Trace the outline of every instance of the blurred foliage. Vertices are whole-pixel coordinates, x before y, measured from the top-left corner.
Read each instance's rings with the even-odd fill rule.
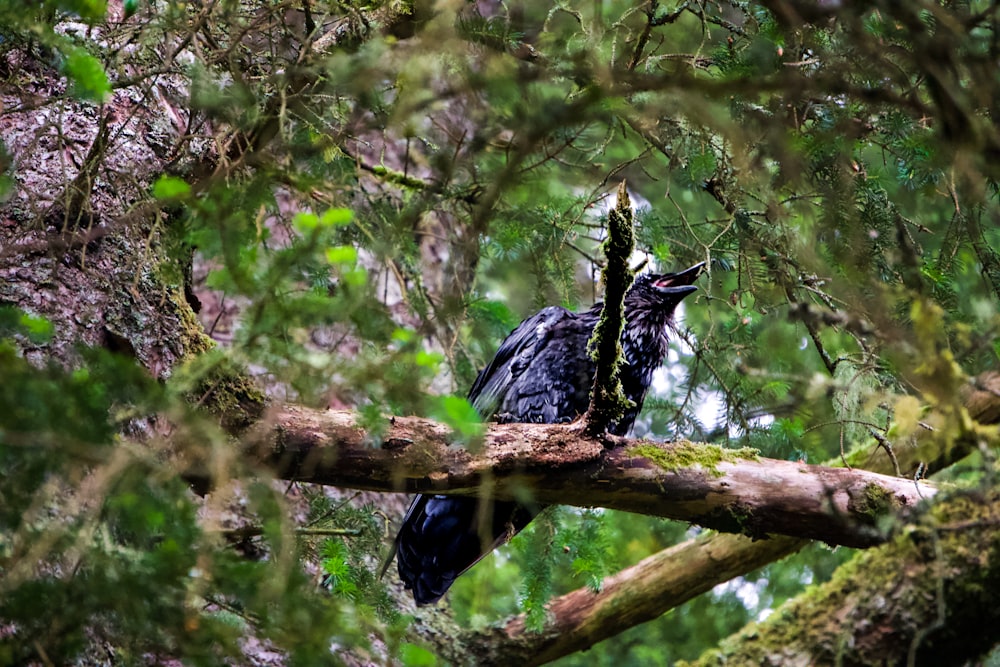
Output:
[[[30,47],[34,41],[43,51],[43,56],[67,78],[74,96],[81,99],[99,103],[107,100],[112,92],[106,71],[99,57],[91,53],[90,49],[97,50],[97,45],[87,39],[84,45],[78,44],[71,34],[56,29],[59,21],[72,18],[93,26],[105,19],[107,8],[105,0],[72,0],[36,2],[21,0],[2,0],[0,4],[0,40],[8,46],[26,42]]]
[[[297,539],[281,494],[261,483],[246,487],[249,508],[261,523],[263,560],[243,560],[206,529],[165,451],[147,451],[132,441],[143,420],[158,415],[219,452],[227,438],[190,408],[184,397],[222,362],[253,369],[299,403],[355,405],[361,426],[376,427],[383,413],[434,415],[472,443],[483,430],[462,395],[507,331],[544,304],[583,307],[597,299],[605,195],[624,177],[640,205],[636,238],[648,269],[667,270],[709,259],[710,274],[686,303],[668,366],[657,378],[636,432],[758,447],[766,456],[823,463],[872,433],[896,438],[894,409],[956,401],[961,378],[995,366],[1000,355],[1000,208],[997,201],[998,10],[990,3],[605,2],[515,3],[375,3],[125,2],[121,17],[93,0],[37,3],[0,1],[0,55],[64,77],[69,98],[96,105],[172,76],[190,90],[186,132],[212,140],[203,165],[174,164],[148,191],[166,214],[162,234],[164,276],[181,275],[194,252],[211,269],[207,286],[242,304],[238,328],[225,351],[179,367],[165,387],[152,381],[128,359],[88,350],[76,370],[27,363],[23,350],[42,347],[53,325],[37,316],[0,308],[0,445],[0,617],[15,630],[0,632],[0,661],[69,660],[94,636],[109,641],[124,664],[158,653],[208,665],[238,654],[241,637],[256,636],[288,651],[294,665],[328,660],[330,644],[365,645],[374,632],[409,665],[433,661],[421,647],[397,642],[402,621],[371,573],[378,541],[371,508],[341,507],[330,518],[361,535],[332,536],[319,546]],[[520,609],[541,622],[547,597],[581,586],[599,588],[604,575],[686,537],[684,526],[607,512],[564,510],[536,523],[514,546],[486,560],[459,581],[449,599],[459,620],[479,626]],[[662,664],[692,656],[812,581],[824,580],[843,555],[815,547],[591,650],[586,663]],[[302,551],[316,554],[332,590],[323,596],[297,564]],[[4,86],[26,86],[32,69],[3,66]],[[318,514],[332,510],[316,495],[308,500]]]
[[[0,326],[7,338],[0,339],[0,399],[5,407],[0,413],[0,561],[0,616],[7,625],[0,642],[0,664],[26,664],[42,656],[53,664],[66,664],[96,640],[107,645],[116,664],[142,664],[153,654],[173,654],[190,664],[214,665],[237,655],[251,625],[253,636],[287,648],[291,664],[313,664],[327,654],[330,641],[367,642],[367,622],[347,621],[343,607],[318,594],[313,580],[297,566],[299,549],[286,535],[290,528],[281,498],[268,485],[256,483],[246,490],[250,506],[260,519],[270,560],[253,562],[220,544],[220,533],[206,529],[188,486],[164,460],[168,452],[130,444],[120,437],[155,412],[184,424],[185,402],[169,387],[159,386],[129,358],[98,350],[82,350],[84,364],[73,370],[33,366],[17,353],[13,340],[44,337],[47,323],[4,308],[0,313]]]

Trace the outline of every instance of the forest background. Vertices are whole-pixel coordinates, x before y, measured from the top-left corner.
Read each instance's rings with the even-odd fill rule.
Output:
[[[672,664],[681,659],[740,664],[999,663],[1000,491],[997,486],[1000,229],[996,166],[1000,150],[1000,9],[988,2],[425,2],[6,0],[0,2],[0,621],[1,664],[511,664]],[[518,453],[535,477],[509,476],[498,441],[533,435],[482,424],[462,396],[504,336],[523,318],[547,304],[582,309],[601,299],[605,216],[624,180],[635,204],[636,267],[667,272],[706,261],[700,292],[686,300],[675,343],[633,434],[662,444],[607,450],[558,429],[540,433],[579,444],[545,462]],[[556,499],[566,478],[596,508],[552,508],[516,541],[463,576],[443,606],[417,610],[395,580],[374,576],[405,504],[404,488]],[[663,469],[655,484],[729,485],[742,498],[717,510],[590,488],[574,454],[603,462],[652,460]],[[840,468],[850,502],[761,481],[783,461]]]

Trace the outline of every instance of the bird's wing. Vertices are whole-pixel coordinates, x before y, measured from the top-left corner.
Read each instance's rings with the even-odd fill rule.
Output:
[[[536,356],[536,351],[544,346],[551,334],[552,329],[563,320],[575,316],[564,308],[553,306],[544,309],[522,322],[502,343],[492,360],[478,375],[468,394],[468,398],[484,420],[493,416],[507,393]]]
[[[566,376],[577,365],[573,361],[582,351],[585,359],[587,328],[576,315],[560,307],[548,307],[522,322],[503,342],[492,360],[479,374],[467,396],[484,420],[496,416],[502,421],[552,422],[570,421],[578,411],[578,405],[567,400],[574,393],[567,389],[571,381]],[[445,593],[457,577],[524,527],[541,508],[509,501],[490,503],[480,507],[480,499],[433,495],[419,495],[412,501],[382,572],[396,553],[399,575],[406,587],[412,589],[417,605],[434,603]]]
[[[417,605],[431,604],[442,597],[454,580],[526,526],[541,508],[523,506],[517,503],[499,501],[480,506],[480,500],[475,498],[434,495],[418,495],[412,503],[392,549],[398,552],[397,561],[400,577],[406,588],[412,589]]]

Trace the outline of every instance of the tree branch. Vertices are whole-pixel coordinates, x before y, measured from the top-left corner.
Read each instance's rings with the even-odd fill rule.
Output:
[[[633,215],[625,181],[619,185],[616,205],[608,213],[608,236],[603,246],[607,262],[602,272],[605,294],[603,310],[588,345],[588,350],[597,366],[591,391],[591,401],[584,420],[587,433],[592,436],[600,435],[613,423],[620,420],[631,404],[623,389],[620,378],[620,368],[623,362],[621,338],[625,324],[624,299],[634,279],[634,273],[628,265],[634,246]]]
[[[636,625],[656,618],[720,584],[753,571],[798,551],[807,544],[806,540],[784,537],[753,541],[741,535],[712,533],[698,537],[652,555],[605,581],[599,594],[582,588],[555,599],[549,604],[550,620],[540,633],[526,633],[523,615],[512,618],[497,630],[472,634],[469,645],[485,656],[520,656],[527,665],[542,664],[590,646]],[[929,472],[935,472],[967,456],[977,443],[973,438],[951,439],[942,434],[948,430],[949,416],[936,409],[924,419],[936,429],[919,431],[913,441],[898,444],[898,458],[903,469],[913,470],[919,462],[925,462]],[[990,371],[971,379],[961,394],[961,401],[970,418],[981,425],[1000,424],[1000,372]],[[848,458],[867,469],[888,474],[893,471],[888,457],[873,458],[869,447],[857,446]]]
[[[476,664],[484,667],[516,664],[528,667],[542,664],[584,649],[618,634],[627,628],[658,618],[663,612],[710,590],[717,584],[758,568],[799,549],[806,541],[788,537],[776,537],[754,542],[755,550],[741,549],[747,539],[739,536],[714,533],[704,533],[695,539],[658,552],[604,580],[601,591],[595,593],[588,587],[578,589],[552,600],[547,607],[549,621],[540,632],[527,631],[524,614],[519,615],[498,626],[470,634],[463,643],[468,653],[475,656]]]
[[[797,597],[763,623],[752,624],[697,661],[698,665],[887,664],[963,664],[977,659],[1000,639],[1000,607],[990,600],[1000,576],[1000,492],[994,490],[985,498],[978,493],[955,495],[936,505],[928,515],[885,547],[863,553],[839,569],[834,578],[807,596]]]
[[[913,506],[936,492],[932,485],[868,472],[757,458],[755,450],[726,450],[717,446],[684,442],[661,444],[615,437],[590,438],[579,425],[516,424],[490,425],[481,454],[450,446],[452,438],[446,425],[415,417],[393,418],[379,448],[374,448],[367,433],[354,425],[355,414],[348,411],[319,411],[287,406],[257,432],[256,458],[280,478],[367,490],[470,495],[481,495],[487,478],[492,496],[503,501],[522,498],[525,487],[539,503],[605,507],[686,521],[726,532],[738,532],[758,538],[774,533],[863,548],[884,542],[887,536],[876,527],[880,518],[898,509]],[[618,447],[606,449],[608,438]]]

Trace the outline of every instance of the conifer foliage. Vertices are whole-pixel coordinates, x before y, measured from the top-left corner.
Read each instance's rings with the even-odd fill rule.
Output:
[[[373,576],[403,501],[274,480],[247,455],[280,404],[352,409],[369,446],[390,448],[388,415],[420,415],[442,423],[457,445],[475,451],[490,428],[463,397],[500,342],[526,315],[553,304],[579,311],[601,299],[607,212],[623,178],[636,209],[634,270],[664,272],[706,262],[700,293],[687,299],[676,341],[635,425],[635,435],[755,448],[766,458],[867,467],[913,479],[936,472],[968,492],[929,519],[884,520],[913,542],[865,554],[865,566],[906,593],[907,558],[923,559],[936,603],[920,618],[884,613],[904,653],[856,656],[858,627],[825,627],[844,662],[901,662],[935,644],[955,660],[976,660],[1000,641],[995,623],[968,642],[949,623],[948,600],[974,608],[995,577],[998,552],[982,527],[996,524],[996,411],[974,401],[994,395],[989,374],[1000,360],[1000,207],[998,203],[1000,10],[991,2],[624,1],[507,2],[174,0],[6,0],[0,11],[0,664],[320,664],[362,661],[426,665],[511,656],[518,647],[541,661],[659,664],[694,658],[831,573],[854,554],[813,545],[760,571],[762,547],[645,517],[596,509],[552,511],[501,555],[471,570],[450,593],[448,614],[415,617],[393,582]],[[668,547],[709,557],[731,555],[714,591],[643,627],[629,612],[607,614],[598,633],[551,601],[579,588],[596,600],[614,573]],[[805,634],[802,600],[770,618],[778,638]],[[826,584],[822,605],[837,619],[836,582],[852,581],[856,564]],[[947,550],[965,530],[983,546],[971,561]],[[567,654],[615,634],[583,657]],[[546,631],[573,627],[545,646]],[[483,629],[502,620],[508,634]]]

